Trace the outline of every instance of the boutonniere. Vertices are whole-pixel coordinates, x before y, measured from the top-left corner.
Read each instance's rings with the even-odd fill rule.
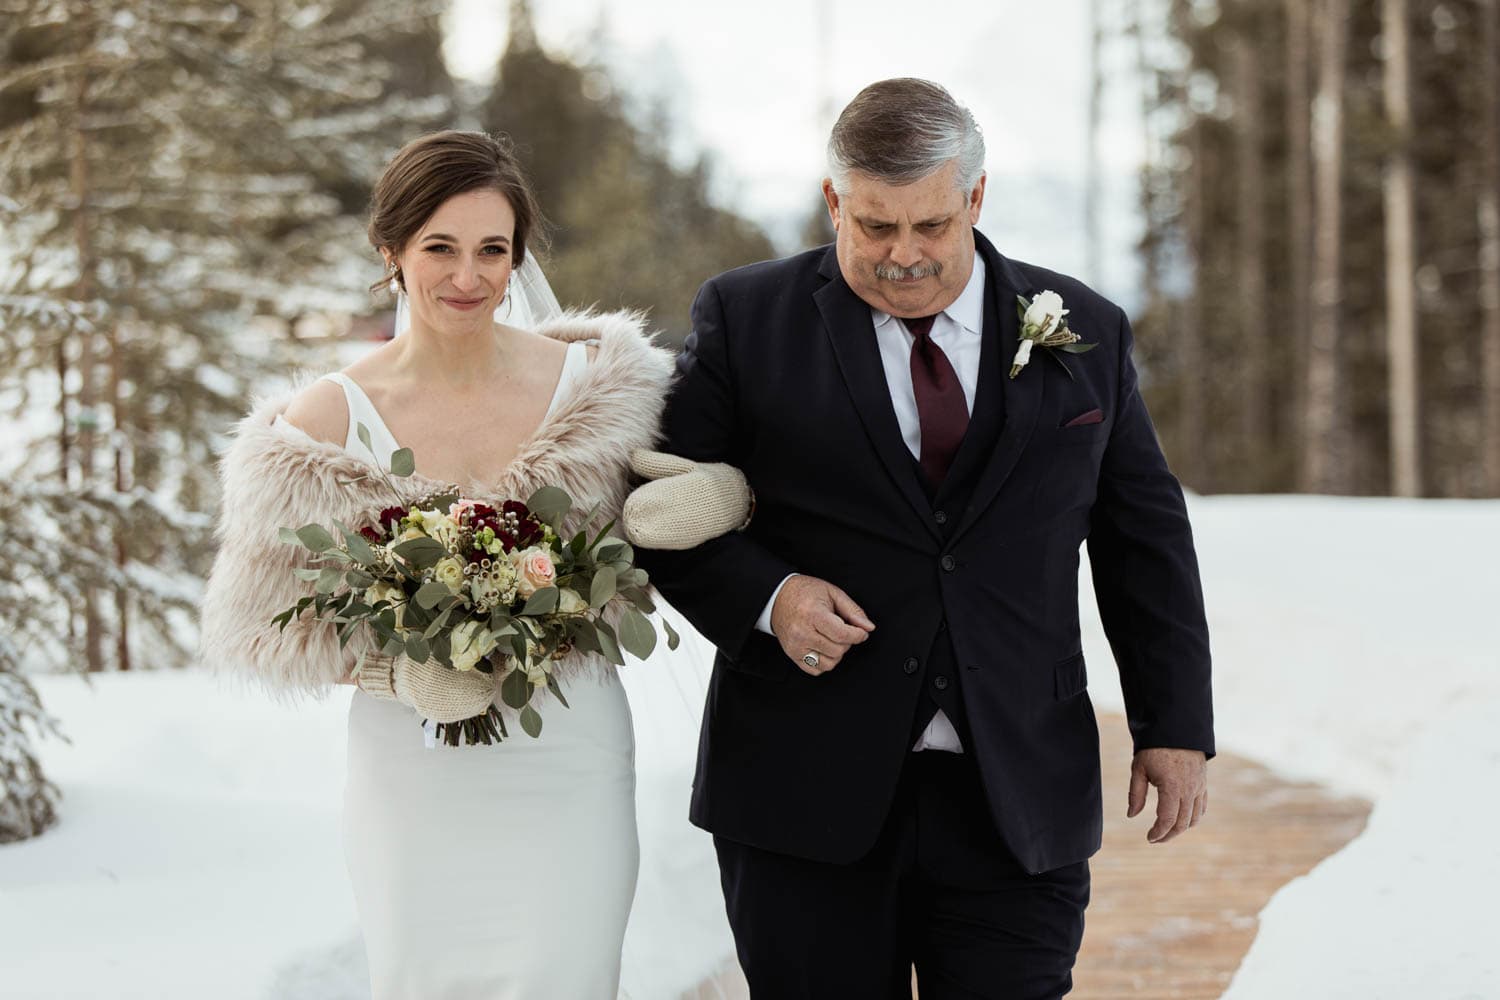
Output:
[[[1018,294],[1018,313],[1021,324],[1021,342],[1012,363],[1010,378],[1014,379],[1027,364],[1035,346],[1044,347],[1072,379],[1072,372],[1055,352],[1060,351],[1073,354],[1082,354],[1094,348],[1096,343],[1081,343],[1081,337],[1068,327],[1066,318],[1070,310],[1064,308],[1061,296],[1054,291],[1042,291],[1029,300]]]

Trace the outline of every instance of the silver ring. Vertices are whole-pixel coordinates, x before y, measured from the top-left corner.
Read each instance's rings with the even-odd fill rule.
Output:
[[[816,652],[809,651],[802,658],[802,662],[808,667],[815,670],[819,665],[820,659]]]

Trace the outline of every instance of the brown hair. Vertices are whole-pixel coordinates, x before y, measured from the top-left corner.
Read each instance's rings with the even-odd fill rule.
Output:
[[[544,222],[537,200],[521,168],[510,139],[504,135],[493,136],[484,132],[449,130],[421,136],[402,147],[384,169],[372,193],[367,233],[372,247],[400,252],[447,199],[475,190],[496,190],[508,200],[516,216],[511,257],[518,268],[524,260],[529,239],[545,244]],[[372,292],[380,289],[393,277],[404,286],[404,279],[398,272],[371,285]]]

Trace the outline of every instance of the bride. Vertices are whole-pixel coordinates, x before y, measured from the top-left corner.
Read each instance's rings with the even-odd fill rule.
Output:
[[[324,693],[334,684],[352,683],[344,812],[345,850],[376,998],[558,997],[613,1000],[620,986],[621,950],[640,860],[635,811],[635,742],[625,690],[604,658],[574,651],[559,667],[570,707],[547,701],[543,733],[531,740],[509,719],[510,738],[492,746],[449,747],[431,739],[431,724],[481,715],[496,698],[492,677],[408,661],[367,658],[356,674],[357,641],[341,651],[331,626],[301,618],[279,633],[270,619],[309,590],[293,573],[295,548],[277,542],[277,528],[340,519],[357,527],[387,503],[372,464],[385,468],[398,447],[414,451],[417,474],[401,482],[416,495],[450,482],[474,498],[525,498],[544,485],[560,486],[575,499],[575,512],[601,504],[595,528],[617,516],[628,491],[629,455],[654,443],[672,372],[671,356],[653,344],[636,316],[562,314],[529,330],[502,322],[524,276],[539,219],[537,204],[508,143],[482,133],[451,131],[424,136],[398,151],[374,189],[368,233],[389,268],[384,279],[408,302],[410,330],[345,369],[312,382],[293,398],[262,402],[240,424],[222,466],[224,496],[218,553],[203,604],[203,657],[279,688]]]

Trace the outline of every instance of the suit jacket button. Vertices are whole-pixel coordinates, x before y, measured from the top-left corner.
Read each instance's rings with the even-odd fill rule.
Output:
[[[953,572],[956,567],[956,559],[951,555],[944,555],[940,562],[941,568],[947,572]]]
[[[936,689],[941,691],[947,689],[949,685],[949,679],[945,676],[940,675],[934,678],[933,683]]]
[[[937,524],[942,525],[947,523],[948,517],[947,513],[943,510],[939,510],[934,513],[934,518]]]
[[[915,658],[908,658],[903,665],[904,672],[909,675],[916,673],[920,666],[919,661]]]

